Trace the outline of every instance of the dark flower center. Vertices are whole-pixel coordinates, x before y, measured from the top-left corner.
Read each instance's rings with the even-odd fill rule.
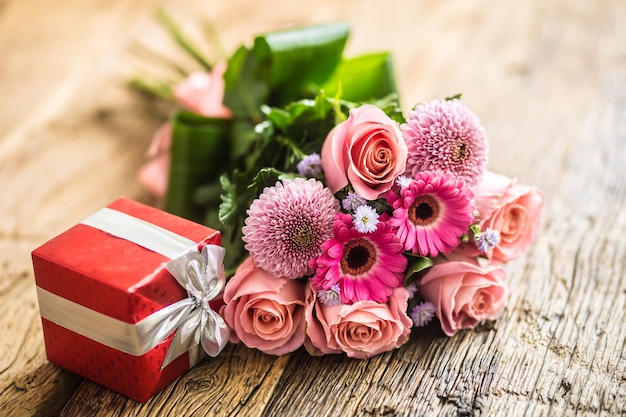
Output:
[[[357,276],[368,272],[374,264],[376,260],[376,248],[367,238],[360,238],[351,240],[345,245],[340,263],[342,273],[348,275]]]
[[[454,160],[458,162],[463,162],[470,157],[471,153],[471,151],[469,147],[464,143],[460,143],[456,151],[454,156]]]
[[[309,247],[313,244],[316,239],[315,233],[312,228],[308,224],[304,223],[304,224],[299,225],[299,227],[290,234],[290,239],[293,244],[299,249],[305,249]]]
[[[414,224],[420,226],[424,226],[434,223],[439,216],[440,210],[440,204],[435,197],[430,194],[425,194],[417,197],[410,207],[408,211],[409,220]]]

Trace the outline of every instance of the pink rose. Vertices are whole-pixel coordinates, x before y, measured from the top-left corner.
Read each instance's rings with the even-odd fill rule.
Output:
[[[334,127],[328,135],[323,145],[321,154],[322,164],[328,186],[333,193],[350,184],[360,197],[370,200],[374,200],[387,191],[393,186],[396,178],[404,172],[408,155],[407,147],[397,123],[389,118],[382,110],[372,105],[364,105],[350,111],[348,119]]]
[[[350,305],[342,304],[334,306],[327,306],[318,301],[313,289],[309,295],[306,313],[307,325],[307,339],[304,345],[310,353],[314,355],[346,352],[349,357],[364,359],[399,347],[408,340],[412,322],[406,313],[408,296],[408,292],[403,286],[394,289],[387,303],[380,303],[369,300],[359,301]]]
[[[226,62],[219,62],[210,73],[195,72],[189,75],[186,79],[175,85],[173,90],[175,99],[180,106],[188,110],[208,117],[223,118],[233,117],[231,111],[222,104],[225,85],[223,77],[226,67]],[[165,197],[169,175],[170,151],[172,130],[171,124],[167,122],[162,125],[153,136],[151,144],[146,154],[149,159],[139,170],[138,179],[151,193],[160,198]]]
[[[228,118],[232,117],[231,111],[223,105],[225,85],[223,77],[226,70],[226,62],[219,62],[210,73],[202,72],[196,72],[192,73],[184,80],[174,86],[174,96],[178,104],[188,110],[208,117],[223,118]]]
[[[481,230],[488,228],[499,231],[499,242],[493,249],[486,254],[492,263],[508,262],[524,254],[533,242],[539,228],[543,203],[543,194],[538,188],[516,184],[515,180],[508,177],[490,172],[485,172],[484,176],[475,189],[475,196],[477,208],[479,214]]]
[[[170,122],[162,124],[155,133],[146,154],[149,159],[140,169],[138,173],[138,179],[152,194],[160,198],[164,197],[167,188],[169,173],[169,164],[170,162],[169,151],[171,144],[172,127]]]
[[[275,355],[282,355],[298,349],[303,343],[305,335],[305,289],[306,285],[296,280],[275,277],[262,269],[254,266],[252,258],[248,257],[239,267],[233,277],[227,282],[224,292],[224,299],[225,305],[220,312],[231,329],[231,342],[241,341],[250,348],[256,348],[268,354]]]
[[[459,329],[473,328],[482,320],[494,319],[507,303],[509,291],[505,279],[505,271],[497,267],[481,268],[473,258],[459,258],[453,257],[449,260],[434,265],[421,280],[418,289],[421,296],[435,306],[436,313],[441,323],[442,329],[448,336],[453,336]]]

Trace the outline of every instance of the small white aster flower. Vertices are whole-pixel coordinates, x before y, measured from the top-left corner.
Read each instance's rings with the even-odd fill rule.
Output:
[[[396,184],[401,188],[405,188],[409,186],[412,180],[412,179],[404,175],[400,175],[396,180]]]
[[[374,208],[368,205],[364,205],[357,208],[353,216],[353,221],[356,228],[358,232],[363,233],[370,233],[376,230],[378,223],[379,219],[379,215]]]

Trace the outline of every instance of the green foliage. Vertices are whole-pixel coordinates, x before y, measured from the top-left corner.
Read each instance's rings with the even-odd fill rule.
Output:
[[[433,266],[433,262],[431,258],[415,255],[407,254],[408,259],[409,263],[407,268],[405,272],[405,280],[404,285],[406,286],[419,280],[426,272],[429,268]]]
[[[173,138],[170,153],[170,173],[165,204],[167,210],[178,215],[196,220],[201,219],[203,215],[204,209],[196,200],[195,195],[197,189],[205,184],[212,182],[214,178],[228,169],[229,151],[228,145],[231,121],[226,119],[207,118],[190,112],[183,111],[175,114],[171,121]]]
[[[259,61],[263,62],[266,78],[272,91],[269,104],[274,105],[281,105],[318,92],[322,83],[328,79],[342,60],[342,54],[349,35],[349,27],[344,24],[326,24],[279,31],[257,37],[254,42],[253,52]]]
[[[260,68],[259,63],[255,56],[249,50],[242,46],[235,53],[228,62],[228,67],[224,75],[225,85],[224,104],[229,108],[239,117],[243,117],[251,119],[256,122],[260,121],[259,106],[266,101],[269,91],[268,83],[260,77]]]
[[[390,53],[381,53],[364,55],[342,61],[331,78],[326,81],[322,88],[330,95],[335,95],[341,87],[343,99],[351,101],[368,101],[373,100],[393,94],[398,94],[393,65],[392,57]]]
[[[200,214],[209,225],[222,231],[223,244],[227,249],[226,268],[235,267],[244,255],[241,232],[247,209],[264,188],[284,179],[296,177],[297,163],[309,153],[318,152],[331,129],[346,118],[350,109],[369,103],[376,105],[398,122],[404,121],[397,92],[391,56],[387,53],[372,54],[348,59],[343,58],[343,51],[350,31],[345,24],[330,24],[275,32],[257,37],[251,48],[242,46],[230,57],[225,75],[224,104],[234,112],[232,120],[210,119],[182,111],[173,117],[172,162],[166,208],[178,214],[196,219]],[[168,23],[169,30],[184,42],[183,47],[190,44],[177,28]]]

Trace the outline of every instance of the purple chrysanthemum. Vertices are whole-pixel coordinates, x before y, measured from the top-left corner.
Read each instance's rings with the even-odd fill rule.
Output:
[[[490,228],[486,228],[484,232],[477,233],[474,237],[475,243],[478,249],[481,253],[487,253],[494,247],[498,244],[499,240],[499,231]]]
[[[346,197],[342,200],[341,204],[344,210],[349,211],[356,211],[357,208],[366,204],[366,200],[360,197],[355,193],[349,192]]]
[[[370,233],[362,233],[357,230],[350,215],[338,212],[334,225],[334,236],[322,245],[322,254],[312,264],[316,269],[316,273],[312,280],[312,284],[318,291],[331,289],[334,285],[339,285],[342,303],[347,304],[353,303],[363,300],[371,300],[383,303],[387,301],[393,289],[402,285],[407,259],[402,255],[403,247],[394,234],[390,225],[383,221],[378,222],[376,230]]]
[[[481,178],[486,168],[488,153],[488,144],[485,131],[478,117],[459,101],[454,100],[436,100],[416,106],[414,110],[410,111],[406,123],[400,126],[408,148],[406,171],[414,179],[419,171],[431,171],[450,172],[458,176],[462,176],[470,186],[475,185]]]
[[[320,155],[316,153],[311,154],[306,156],[298,163],[297,168],[300,175],[308,177],[315,177],[321,174],[322,170],[321,159]]]
[[[414,297],[418,291],[418,288],[416,283],[412,283],[406,286],[406,288],[410,299]]]
[[[473,212],[475,208],[472,191],[461,177],[456,177],[449,173],[431,172],[420,172],[411,184],[400,191],[400,196],[388,196],[389,203],[394,209],[390,222],[396,230],[397,237],[403,242],[404,248],[422,256],[436,256],[440,253],[448,253],[460,244],[460,236],[467,232],[474,219]]]
[[[338,284],[333,285],[327,290],[322,289],[317,292],[317,296],[321,303],[327,306],[335,306],[341,304],[340,289]]]
[[[246,224],[242,229],[245,248],[255,260],[256,264],[263,269],[277,276],[292,278],[297,278],[313,273],[307,263],[321,253],[321,244],[333,236],[333,219],[339,208],[339,204],[330,191],[319,180],[298,178],[292,181],[277,182],[275,186],[265,188],[262,194],[251,205],[247,212]]]
[[[424,301],[414,307],[411,312],[410,315],[411,318],[415,327],[422,327],[426,325],[434,318],[436,310],[434,305],[428,301]]]

